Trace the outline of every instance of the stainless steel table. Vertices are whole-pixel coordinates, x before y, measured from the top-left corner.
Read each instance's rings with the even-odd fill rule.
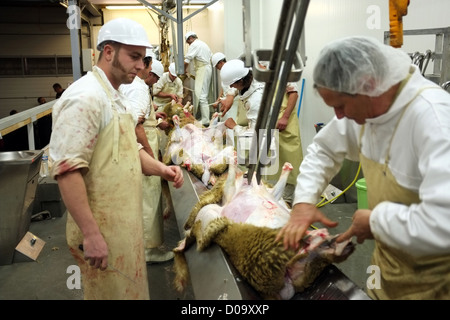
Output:
[[[185,251],[186,260],[188,264],[191,282],[196,300],[215,300],[219,299],[238,300],[256,300],[261,299],[257,292],[247,283],[242,279],[237,271],[229,261],[226,255],[219,246],[214,244],[199,253],[195,244]],[[308,290],[297,294],[291,299],[295,300],[365,300],[370,298],[338,269],[333,264],[325,269]],[[176,189],[169,184],[178,227],[181,238],[184,238],[184,225],[193,207],[197,203],[199,195],[208,190],[206,186],[197,178],[190,173],[183,169],[184,178],[185,182],[181,188]]]

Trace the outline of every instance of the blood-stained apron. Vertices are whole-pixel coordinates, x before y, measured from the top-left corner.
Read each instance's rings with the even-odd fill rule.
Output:
[[[67,216],[66,236],[70,250],[80,266],[85,300],[123,300],[127,299],[140,300],[149,299],[149,292],[147,270],[144,254],[143,222],[142,213],[142,171],[136,143],[135,127],[131,114],[118,114],[112,102],[113,111],[113,119],[100,133],[90,164],[90,169],[84,177],[90,208],[109,249],[108,263],[110,267],[103,271],[91,267],[84,257],[78,246],[83,243],[83,237],[78,227],[70,215]],[[95,71],[93,72],[109,96],[109,92],[100,76]]]
[[[153,99],[154,103],[158,106],[158,112],[162,112],[166,104],[172,101],[172,98],[168,97],[162,97],[154,96]],[[177,94],[177,89],[174,82],[170,83],[166,83],[163,87],[161,91],[162,92],[172,94]],[[151,106],[151,107],[153,111],[153,106]]]
[[[163,222],[163,216],[161,206],[161,176],[143,176],[143,205],[144,227],[144,235],[145,247],[146,249],[155,248],[161,245],[164,239],[163,236],[164,227]],[[146,120],[143,125],[148,140],[156,159],[158,159],[159,147],[159,129],[156,128],[157,122],[154,109],[151,101],[151,109],[149,117]]]
[[[417,258],[411,256],[405,251],[392,248],[380,241],[376,240],[371,264],[380,267],[380,288],[375,287],[367,289],[369,296],[374,299],[450,299],[450,256],[429,256]],[[390,149],[393,137],[405,111],[422,90],[428,88],[422,88],[406,106],[396,125],[388,147],[385,163],[381,164],[367,158],[360,153],[360,160],[367,186],[369,208],[373,209],[377,204],[383,201],[389,201],[409,205],[420,202],[418,194],[399,185],[388,166]],[[361,131],[361,138],[364,130],[364,125]]]

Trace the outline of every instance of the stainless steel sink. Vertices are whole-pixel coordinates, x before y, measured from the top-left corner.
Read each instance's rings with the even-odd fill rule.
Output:
[[[42,150],[28,150],[26,151],[18,151],[0,152],[0,165],[8,164],[23,163],[31,163],[35,161],[40,157],[42,156]]]
[[[26,150],[22,151],[0,152],[0,265],[11,264],[14,259],[15,248],[20,241],[29,229],[31,218],[38,182],[41,160],[44,150]]]

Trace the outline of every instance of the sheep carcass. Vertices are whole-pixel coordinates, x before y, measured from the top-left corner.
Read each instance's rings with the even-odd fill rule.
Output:
[[[201,195],[199,201],[192,211],[185,225],[186,236],[175,250],[175,286],[181,291],[186,279],[186,264],[182,252],[196,240],[198,250],[202,251],[213,242],[218,244],[226,253],[242,277],[265,299],[289,299],[309,286],[329,264],[345,261],[354,249],[354,245],[349,241],[338,244],[333,240],[338,236],[330,236],[327,229],[308,230],[298,250],[284,250],[283,245],[280,241],[274,242],[278,231],[288,220],[290,210],[282,199],[282,193],[292,166],[286,162],[279,180],[273,188],[257,183],[255,178],[249,185],[242,172],[235,171],[235,165],[230,165],[227,178],[220,181],[210,190]]]
[[[217,116],[212,119],[209,128],[200,127],[193,123],[187,123],[180,128],[180,119],[178,115],[174,115],[173,120],[175,128],[169,135],[169,140],[163,160],[164,164],[175,164],[184,167],[190,171],[206,185],[215,183],[215,178],[225,172],[228,167],[228,159],[233,157],[235,152],[232,145],[226,147],[225,140],[226,127],[223,122],[217,123]]]

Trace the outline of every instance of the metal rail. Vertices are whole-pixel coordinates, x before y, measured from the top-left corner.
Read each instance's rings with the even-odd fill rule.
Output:
[[[445,28],[432,28],[426,29],[404,30],[403,33],[404,36],[412,36],[435,35],[435,46],[434,51],[431,55],[431,57],[434,61],[433,68],[433,74],[424,74],[425,77],[431,80],[435,79],[438,84],[442,86],[448,81],[450,81],[450,26]],[[387,44],[389,43],[390,32],[385,30],[384,35],[384,43]]]
[[[195,243],[185,251],[185,257],[188,265],[190,281],[193,291],[196,300],[215,300],[219,299],[238,300],[261,300],[260,295],[244,280],[228,258],[227,254],[216,243],[202,251],[198,251]],[[291,300],[367,300],[371,299],[362,290],[334,265],[329,265],[308,289],[303,292],[294,295]],[[192,174],[183,169],[184,181],[182,188],[176,189],[169,182],[169,187],[174,206],[175,215],[180,236],[183,239],[185,234],[184,225],[193,207],[198,201],[201,194],[207,190],[204,184]]]
[[[298,55],[297,53],[304,24],[306,14],[309,4],[309,0],[284,0],[269,65],[269,78],[266,83],[263,94],[262,101],[259,111],[252,143],[251,151],[256,151],[256,163],[249,164],[248,179],[250,183],[255,172],[258,183],[261,181],[261,161],[262,151],[265,150],[267,156],[270,149],[270,144],[272,140],[272,131],[275,127],[289,75],[291,73],[294,60]],[[263,149],[263,143],[259,144],[261,128],[265,135],[264,140],[266,145]],[[299,81],[300,77],[289,80],[291,81]],[[256,66],[258,61],[253,61]]]

